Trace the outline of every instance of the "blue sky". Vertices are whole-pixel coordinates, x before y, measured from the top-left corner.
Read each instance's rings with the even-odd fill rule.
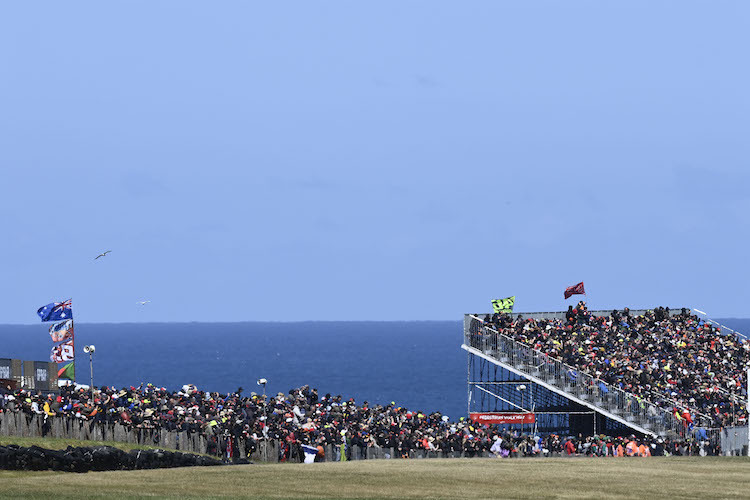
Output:
[[[750,204],[750,71],[747,64],[749,2],[737,1],[503,2],[163,2],[6,2],[0,9],[0,131],[1,323],[33,323],[42,303],[73,297],[76,319],[89,322],[171,321],[460,319],[462,313],[488,310],[490,299],[516,294],[518,310],[561,310],[563,287],[585,280],[589,305],[596,308],[691,305],[717,316],[750,317],[747,256]],[[93,260],[102,250],[113,250],[105,259]]]

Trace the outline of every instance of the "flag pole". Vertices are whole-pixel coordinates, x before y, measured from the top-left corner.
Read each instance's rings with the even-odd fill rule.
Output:
[[[73,333],[71,337],[73,350],[73,369],[74,375],[73,380],[73,384],[74,388],[76,384],[76,376],[77,378],[76,372],[77,374],[75,359],[76,361],[75,338],[75,329],[73,316],[72,314],[72,298],[68,300],[71,300],[71,328]]]
[[[74,354],[73,361],[73,373],[74,371],[73,384],[75,388],[76,382],[76,366],[75,359],[76,361],[75,339],[75,332],[74,321],[75,320],[71,319],[71,327],[73,331],[72,339],[73,353]]]

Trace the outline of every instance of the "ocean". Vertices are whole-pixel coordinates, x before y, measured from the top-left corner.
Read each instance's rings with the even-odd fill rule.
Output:
[[[228,392],[243,387],[246,393],[263,391],[255,382],[261,378],[267,378],[267,393],[274,394],[307,384],[318,389],[320,393],[340,394],[346,398],[383,404],[393,401],[398,405],[427,412],[438,411],[455,418],[466,414],[466,353],[460,347],[462,340],[462,321],[416,321],[412,322],[300,322],[190,323],[76,324],[76,366],[78,383],[89,384],[89,358],[82,350],[85,344],[94,344],[94,384],[120,387],[148,383],[173,389],[192,382],[201,390]],[[0,325],[0,358],[14,358],[26,360],[47,360],[52,343],[45,324],[29,325]],[[750,319],[717,320],[735,330],[750,335]]]
[[[135,386],[143,382],[178,390],[183,384],[193,383],[201,390],[228,392],[243,386],[246,393],[263,391],[256,382],[260,377],[269,380],[265,391],[274,394],[307,384],[318,389],[321,394],[329,393],[372,403],[395,403],[416,410],[442,412],[449,415],[464,415],[466,411],[466,353],[460,347],[462,340],[462,321],[425,321],[421,322],[303,322],[76,324],[76,375],[79,383],[89,384],[89,358],[83,351],[84,345],[93,343],[97,349],[93,356],[94,385]],[[0,358],[14,358],[28,360],[47,360],[52,343],[46,325],[0,325]]]

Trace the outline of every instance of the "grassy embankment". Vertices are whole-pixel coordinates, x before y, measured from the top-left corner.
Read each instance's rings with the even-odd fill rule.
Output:
[[[16,498],[85,498],[102,497],[119,498],[156,497],[189,498],[245,497],[262,498],[529,498],[671,498],[747,498],[750,490],[750,460],[743,458],[725,458],[673,457],[642,459],[475,459],[391,460],[310,464],[281,464],[107,472],[95,472],[84,474],[0,471],[0,496]]]
[[[148,446],[129,443],[125,443],[110,441],[85,441],[72,439],[54,438],[28,437],[14,437],[0,436],[0,446],[17,445],[25,447],[36,446],[48,449],[64,449],[70,446],[76,447],[87,446],[110,446],[127,451],[135,449],[139,450],[144,449],[160,449],[156,446]]]

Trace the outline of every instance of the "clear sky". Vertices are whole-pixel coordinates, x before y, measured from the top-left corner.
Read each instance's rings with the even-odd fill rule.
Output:
[[[462,313],[490,310],[490,299],[517,295],[516,310],[564,310],[563,288],[584,280],[592,308],[690,305],[716,316],[750,316],[747,258],[750,224],[750,70],[748,63],[750,2],[744,1],[378,1],[218,2],[4,2],[0,8],[0,323],[34,323],[39,305],[71,297],[78,322],[171,321],[460,319]],[[93,260],[103,250],[113,250],[105,259]]]

